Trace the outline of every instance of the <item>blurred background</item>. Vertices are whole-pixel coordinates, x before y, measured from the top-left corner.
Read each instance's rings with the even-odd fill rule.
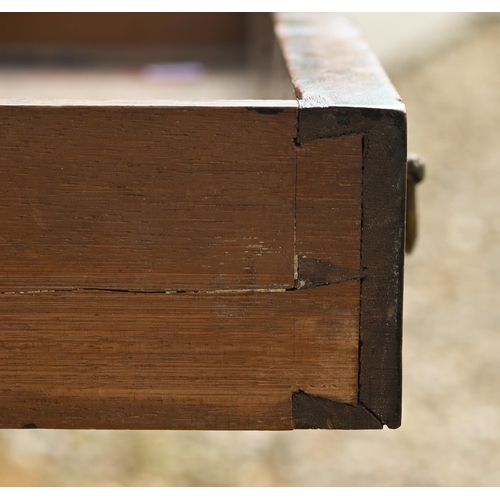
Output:
[[[352,14],[384,66],[407,106],[409,125],[409,148],[427,159],[427,176],[417,191],[420,234],[414,253],[407,258],[405,281],[403,423],[399,430],[359,431],[229,432],[0,430],[0,485],[159,485],[414,486],[500,486],[500,154],[500,18],[498,14],[379,14]]]

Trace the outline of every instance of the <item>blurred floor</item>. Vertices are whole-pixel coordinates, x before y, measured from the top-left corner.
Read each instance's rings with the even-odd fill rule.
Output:
[[[407,106],[409,119],[409,148],[427,158],[428,174],[418,193],[421,235],[414,255],[408,258],[406,268],[404,342],[404,410],[402,427],[395,431],[296,431],[288,433],[240,432],[138,432],[17,430],[0,432],[0,485],[218,485],[445,486],[500,485],[500,152],[500,22],[480,25],[460,41],[393,79]]]

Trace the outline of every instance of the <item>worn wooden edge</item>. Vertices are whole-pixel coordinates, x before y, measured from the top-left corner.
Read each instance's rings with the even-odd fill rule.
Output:
[[[0,99],[0,107],[12,106],[21,107],[95,107],[103,108],[126,107],[161,108],[244,108],[266,114],[276,114],[280,112],[280,109],[290,108],[294,109],[298,107],[297,101],[288,99],[281,100],[277,99],[245,99],[223,100],[156,100],[145,100],[141,99],[127,100],[92,100],[88,99],[78,100],[56,99]]]
[[[353,407],[299,393],[292,397],[294,428],[333,428],[350,429],[390,427],[395,429],[401,425],[401,401],[402,369],[401,365],[404,250],[404,227],[406,196],[406,112],[403,103],[367,44],[347,18],[333,14],[273,14],[275,33],[282,49],[289,73],[295,88],[298,104],[297,147],[307,141],[357,134],[363,134],[363,180],[362,207],[359,384],[358,405]]]
[[[366,144],[364,165],[361,258],[361,264],[368,277],[361,282],[359,402],[371,409],[389,428],[398,428],[401,424],[402,386],[402,324],[405,230],[407,134],[406,113],[389,111],[383,113],[379,123],[365,137]]]
[[[300,107],[307,108],[351,107],[404,110],[404,106],[399,96],[376,57],[372,52],[358,29],[346,16],[332,13],[277,13],[272,16],[274,22],[275,34],[280,44],[290,76],[295,88]]]

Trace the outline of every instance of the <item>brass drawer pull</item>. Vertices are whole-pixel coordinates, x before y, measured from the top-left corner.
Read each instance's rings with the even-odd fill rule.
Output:
[[[406,223],[406,243],[405,247],[406,253],[412,252],[417,238],[417,233],[418,229],[417,224],[416,201],[415,189],[417,184],[422,181],[425,175],[425,159],[416,153],[409,153],[407,159],[407,200]]]

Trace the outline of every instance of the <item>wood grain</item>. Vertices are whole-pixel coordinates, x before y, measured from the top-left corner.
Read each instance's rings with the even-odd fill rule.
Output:
[[[291,396],[300,390],[352,404],[357,400],[359,301],[359,282],[301,291],[254,293],[157,294],[78,291],[0,295],[0,427],[18,428],[28,425],[50,428],[131,428],[214,429],[292,429]]]
[[[4,102],[0,109],[2,164],[0,182],[0,427],[209,429],[374,428],[399,426],[401,405],[401,323],[406,129],[404,106],[359,35],[346,21],[327,15],[278,14],[274,17],[276,34],[294,85],[298,101],[209,103],[38,103]]]
[[[360,268],[362,153],[362,135],[349,136],[309,141],[299,145],[297,149],[297,183],[296,246],[299,286],[315,286],[338,282],[346,279],[359,278]]]
[[[3,259],[0,276],[0,344],[0,426],[62,428],[293,429],[292,397],[300,391],[343,403],[356,404],[358,392],[359,307],[360,281],[296,291],[294,254],[298,249],[312,261],[326,258],[345,266],[359,266],[361,150],[359,137],[326,140],[301,149],[295,145],[296,108],[286,104],[282,107],[239,106],[50,106],[8,105],[0,108],[0,125],[11,134],[4,136],[5,166],[1,174]],[[225,272],[214,277],[212,268],[225,261]]]
[[[0,174],[0,247],[2,252],[0,291],[20,291],[83,288],[97,288],[142,291],[286,288],[294,286],[294,227],[296,158],[293,140],[296,132],[296,110],[293,105],[285,108],[233,107],[47,106],[0,106],[0,125],[2,167]]]
[[[378,62],[357,30],[345,16],[330,14],[274,14],[275,28],[298,99],[299,108],[297,142],[303,148],[306,144],[345,136],[362,135],[363,165],[361,233],[360,385],[358,407],[370,411],[381,423],[393,428],[401,424],[401,359],[406,157],[406,117],[403,103]],[[342,270],[323,265],[323,271],[319,272],[309,265],[309,273],[319,277],[325,273],[342,275]],[[296,422],[302,426],[304,422],[297,416]],[[351,273],[344,272],[345,278]]]

